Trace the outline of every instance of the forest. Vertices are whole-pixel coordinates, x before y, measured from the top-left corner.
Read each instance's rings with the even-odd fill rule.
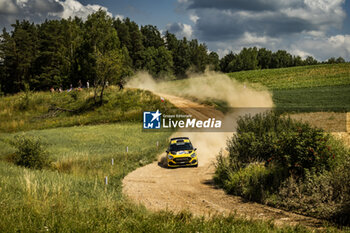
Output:
[[[200,42],[196,39],[178,38],[173,34],[167,31],[163,34],[154,26],[150,25],[140,26],[128,18],[122,19],[109,17],[105,11],[100,10],[90,15],[85,21],[78,17],[58,20],[50,20],[37,24],[26,20],[18,21],[13,25],[10,33],[4,28],[0,38],[0,94],[9,94],[28,90],[35,91],[53,89],[67,89],[71,87],[84,87],[88,82],[91,87],[103,87],[107,84],[116,84],[122,87],[126,78],[141,70],[147,71],[156,79],[179,79],[186,78],[188,73],[201,73],[207,69],[224,72],[287,67],[319,64],[317,60],[310,56],[303,60],[300,56],[294,56],[284,50],[273,52],[264,48],[244,48],[237,54],[231,52],[220,59],[216,52],[210,52],[205,44]],[[330,58],[326,63],[342,63],[346,61],[342,58]]]

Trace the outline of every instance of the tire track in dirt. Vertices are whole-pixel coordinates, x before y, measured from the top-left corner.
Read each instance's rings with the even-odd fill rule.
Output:
[[[295,225],[299,224],[313,228],[321,226],[321,221],[317,219],[288,212],[260,204],[251,202],[247,202],[240,197],[236,196],[228,195],[221,189],[217,189],[213,183],[212,179],[215,169],[213,165],[216,156],[220,150],[225,148],[226,138],[231,136],[232,133],[213,132],[209,133],[205,132],[177,132],[172,136],[189,136],[194,146],[198,148],[199,168],[188,168],[166,169],[161,166],[161,161],[165,154],[159,155],[159,161],[140,168],[128,174],[123,181],[123,193],[135,202],[145,205],[148,209],[156,211],[163,210],[170,210],[176,212],[187,210],[197,216],[204,216],[209,217],[218,214],[228,215],[233,214],[250,219],[272,220],[277,225]],[[201,119],[215,116],[216,119],[224,117],[222,113],[211,107],[201,105],[180,97],[162,94],[163,97],[185,112]]]

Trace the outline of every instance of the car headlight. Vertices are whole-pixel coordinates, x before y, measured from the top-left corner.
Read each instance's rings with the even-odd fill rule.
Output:
[[[196,153],[194,153],[192,154],[191,155],[192,158],[196,157]]]
[[[170,155],[169,156],[168,154],[168,157],[171,161],[174,157]]]

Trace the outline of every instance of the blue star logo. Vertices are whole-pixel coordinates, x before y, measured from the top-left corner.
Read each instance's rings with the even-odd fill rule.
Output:
[[[161,127],[161,114],[158,109],[156,112],[144,112],[143,115],[143,128],[146,129],[160,129]]]

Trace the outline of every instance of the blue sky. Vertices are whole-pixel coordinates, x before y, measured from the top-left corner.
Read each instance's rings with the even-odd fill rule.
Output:
[[[118,0],[114,1],[110,0],[103,0],[99,1],[93,0],[81,0],[80,2],[86,5],[89,4],[98,4],[107,7],[110,12],[114,15],[120,14],[131,19],[139,24],[144,25],[148,24],[157,25],[157,27],[161,29],[165,27],[167,24],[175,22],[185,22],[190,23],[190,20],[186,16],[186,15],[176,10],[178,3],[176,0],[128,0],[130,1],[122,0]]]
[[[310,55],[320,60],[341,56],[350,61],[350,1],[344,0],[215,0],[123,0],[0,0],[0,27],[8,26],[16,19],[24,19],[40,22],[47,18],[77,16],[84,18],[101,7],[106,10],[114,17],[128,17],[140,25],[155,24],[162,32],[169,30],[180,38],[184,36],[190,38],[196,38],[207,44],[209,50],[218,52],[221,57],[231,51],[238,52],[244,47],[265,47],[274,51],[281,49],[287,50],[293,54],[305,57]]]
[[[350,34],[350,1],[345,1],[344,9],[346,13],[347,14],[346,19],[344,22],[344,28],[343,26],[344,33],[346,33]]]

